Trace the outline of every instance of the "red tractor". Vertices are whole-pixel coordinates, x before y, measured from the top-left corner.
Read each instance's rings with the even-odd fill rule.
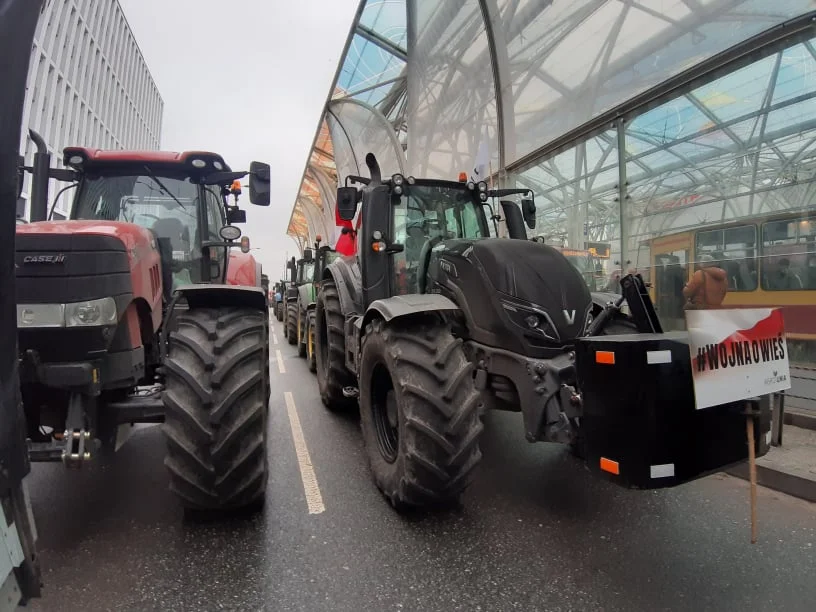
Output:
[[[246,213],[237,206],[241,178],[249,174],[250,202],[264,206],[269,205],[270,166],[253,161],[248,172],[232,172],[219,154],[197,151],[185,153],[109,151],[72,147],[64,149],[64,169],[52,169],[43,147],[34,159],[32,194],[32,222],[16,227],[17,320],[22,391],[31,461],[59,461],[76,468],[96,456],[117,450],[134,423],[164,423],[170,485],[186,509],[229,510],[262,505],[267,481],[266,432],[269,391],[268,356],[268,306],[260,266],[249,253],[249,243],[235,224],[246,222]],[[48,178],[72,182],[75,194],[69,221],[45,221]]]

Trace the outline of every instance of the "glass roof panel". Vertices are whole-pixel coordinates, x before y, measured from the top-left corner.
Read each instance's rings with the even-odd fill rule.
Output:
[[[406,0],[368,0],[364,9],[359,24],[374,31],[383,37],[404,50],[407,49],[407,33]]]

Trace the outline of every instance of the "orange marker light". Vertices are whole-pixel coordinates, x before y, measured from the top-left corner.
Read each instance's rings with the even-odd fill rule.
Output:
[[[608,472],[614,475],[619,475],[620,473],[619,463],[610,459],[601,456],[600,461],[600,469],[604,471]]]
[[[600,364],[613,365],[615,364],[615,353],[610,351],[596,351],[596,362]]]
[[[467,173],[465,172],[460,172],[458,178],[459,182],[467,182]]]

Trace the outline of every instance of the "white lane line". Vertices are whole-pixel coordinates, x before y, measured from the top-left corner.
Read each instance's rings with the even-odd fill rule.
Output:
[[[278,345],[278,341],[276,333],[273,330],[272,335],[272,339],[273,345]]]
[[[325,511],[325,507],[305,440],[292,394],[287,390],[284,394],[298,462],[308,508],[310,514],[319,514]]]
[[[286,373],[286,370],[284,364],[282,355],[280,350],[276,349],[275,351],[277,363],[278,364],[279,372],[282,374]]]

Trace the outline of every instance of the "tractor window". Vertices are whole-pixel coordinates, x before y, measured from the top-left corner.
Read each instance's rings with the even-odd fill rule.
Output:
[[[314,271],[315,262],[313,261],[311,262],[303,262],[301,266],[299,266],[299,272],[297,280],[297,284],[302,284],[312,282]]]
[[[72,219],[116,221],[136,224],[149,229],[156,235],[163,250],[163,265],[171,266],[175,285],[200,282],[201,270],[201,253],[197,246],[198,218],[197,214],[198,198],[198,187],[187,178],[158,177],[158,182],[153,176],[146,175],[119,175],[85,178],[78,191],[72,211]]]
[[[224,223],[222,215],[222,198],[218,193],[218,187],[205,187],[204,194],[206,205],[207,227],[207,240],[215,242],[222,242],[219,232]],[[212,280],[219,280],[224,271],[223,268],[226,255],[226,249],[218,248],[213,251],[216,257],[211,259],[211,263],[218,262],[218,270],[213,266],[211,277]]]
[[[441,182],[410,185],[394,210],[394,241],[405,245],[404,251],[392,257],[395,275],[395,290],[398,295],[419,292],[419,277],[424,274],[431,248],[443,240],[485,237],[489,235],[483,209],[477,202],[474,192],[468,190],[464,184]]]

